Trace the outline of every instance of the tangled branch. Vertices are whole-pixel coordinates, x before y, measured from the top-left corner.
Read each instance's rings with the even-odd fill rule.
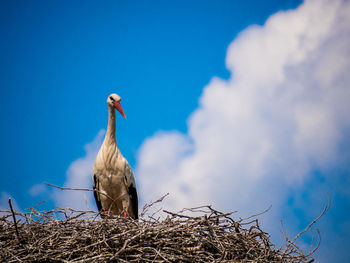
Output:
[[[294,242],[303,232],[288,242],[287,247],[284,251],[276,250],[269,239],[269,235],[260,228],[257,219],[248,218],[235,221],[231,217],[232,213],[224,213],[207,206],[185,209],[179,212],[164,211],[168,218],[160,221],[151,216],[146,219],[145,215],[151,203],[143,209],[141,220],[137,221],[117,216],[101,219],[92,211],[80,211],[59,208],[49,211],[38,211],[36,207],[31,208],[29,212],[24,213],[14,212],[17,217],[17,222],[12,220],[13,216],[10,210],[6,211],[0,211],[3,215],[0,219],[0,262],[35,261],[68,262],[210,262],[312,262],[310,253],[304,254]],[[152,203],[160,203],[165,196]],[[60,220],[61,214],[66,219]],[[16,238],[21,237],[21,242]]]

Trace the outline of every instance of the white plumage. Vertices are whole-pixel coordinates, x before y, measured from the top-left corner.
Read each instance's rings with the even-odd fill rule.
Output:
[[[127,214],[134,219],[138,219],[138,202],[135,179],[131,168],[128,162],[123,156],[120,151],[117,144],[115,132],[116,132],[116,108],[125,119],[125,115],[120,103],[121,99],[117,94],[112,94],[107,97],[107,102],[109,114],[108,124],[105,138],[96,158],[93,169],[93,181],[94,195],[98,209],[104,214],[110,213],[116,215],[123,214],[125,218]]]

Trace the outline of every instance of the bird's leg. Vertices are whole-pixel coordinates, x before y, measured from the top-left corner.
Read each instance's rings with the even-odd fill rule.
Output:
[[[129,206],[129,202],[128,201],[124,199],[122,202],[123,211],[123,215],[125,219],[127,216],[127,210]]]
[[[112,204],[110,204],[108,208],[109,209],[104,209],[103,211],[106,215],[110,215],[111,214]]]
[[[127,213],[126,209],[123,209],[121,213],[121,217],[122,215],[125,219],[127,217]]]

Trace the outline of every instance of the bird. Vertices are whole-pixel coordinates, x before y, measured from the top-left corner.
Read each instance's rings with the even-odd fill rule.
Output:
[[[108,116],[108,122],[107,129],[104,140],[96,157],[93,168],[92,178],[93,192],[97,207],[102,217],[110,214],[115,215],[121,215],[125,218],[128,216],[134,219],[138,219],[138,199],[135,180],[133,172],[128,162],[121,153],[116,140],[116,110],[126,119],[125,114],[121,105],[121,97],[114,93],[107,96]]]

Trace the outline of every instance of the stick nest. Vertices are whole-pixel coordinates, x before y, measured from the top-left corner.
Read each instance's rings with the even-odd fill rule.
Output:
[[[161,220],[155,217],[159,212],[146,217],[143,210],[140,221],[116,216],[111,216],[101,219],[98,214],[92,211],[75,211],[71,209],[57,209],[49,211],[40,212],[33,208],[26,213],[3,211],[0,220],[0,262],[7,262],[110,262],[272,262],[313,262],[309,257],[317,248],[305,255],[296,245],[294,241],[287,238],[286,244],[277,250],[269,239],[269,235],[261,229],[255,215],[245,219],[233,220],[230,213],[225,213],[214,210],[210,205],[189,209],[185,209],[177,213],[170,212],[164,210],[166,217]]]

